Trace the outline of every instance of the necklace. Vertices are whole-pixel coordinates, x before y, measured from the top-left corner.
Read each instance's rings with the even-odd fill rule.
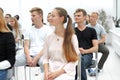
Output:
[[[59,41],[59,38],[57,38],[57,41]]]
[[[60,39],[58,35],[56,35],[56,41],[59,41]]]
[[[63,34],[59,33],[59,35],[56,31],[55,33],[57,42],[58,41],[59,41],[61,37]]]

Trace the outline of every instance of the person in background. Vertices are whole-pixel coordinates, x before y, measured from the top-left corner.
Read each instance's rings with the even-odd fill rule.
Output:
[[[9,24],[10,18],[12,17],[11,14],[5,14],[5,19],[8,24]]]
[[[48,24],[54,32],[55,28],[52,24],[51,26],[51,19],[52,15],[50,11],[47,16],[47,20]]]
[[[37,67],[35,66],[39,65],[41,69],[41,72],[43,72],[43,65],[42,61],[43,63],[43,57],[42,59],[43,54],[42,49],[43,51],[43,45],[47,36],[52,33],[52,31],[49,26],[45,25],[44,26],[43,19],[43,10],[41,8],[37,7],[33,7],[30,11],[31,15],[32,24],[35,24],[32,26],[28,28],[30,29],[26,30],[24,37],[24,52],[25,53],[16,55],[16,59],[15,66],[23,66],[27,65],[31,67]]]
[[[108,57],[109,53],[109,51],[105,44],[106,34],[106,33],[102,25],[98,24],[97,22],[99,14],[96,12],[92,12],[90,16],[90,24],[89,22],[88,26],[94,28],[96,31],[97,32],[98,44],[99,45],[98,52],[101,52],[102,54],[102,55],[98,63],[98,71],[97,72],[101,72],[101,71],[103,68],[104,64]],[[94,73],[96,73],[96,71],[95,69]],[[94,70],[90,70],[92,71]],[[93,73],[94,72],[92,72],[92,73]]]
[[[7,73],[8,69],[12,68],[15,62],[15,41],[13,35],[9,29],[8,28],[6,24],[6,22],[2,11],[0,9],[0,80],[7,80]]]
[[[19,20],[19,15],[15,15],[14,17],[18,20]]]
[[[6,22],[9,29],[12,31],[12,27],[9,22],[10,18],[11,18],[11,14],[6,14],[5,17]]]
[[[93,52],[96,52],[98,49],[98,45],[97,34],[95,30],[96,29],[91,28],[86,26],[84,22],[85,22],[87,14],[87,12],[83,9],[78,8],[75,12],[74,15],[75,22],[76,22],[78,26],[75,28],[75,32],[77,36],[79,44],[79,49],[82,55],[81,58],[81,80],[87,80],[86,72],[85,68],[86,70],[91,64],[93,56]]]
[[[47,21],[49,24],[51,26],[50,20],[51,21],[50,17],[52,16],[51,12],[50,11],[47,16]]]
[[[51,15],[51,25],[55,26],[55,31],[51,35],[47,37],[44,47],[43,51],[44,57],[43,55],[44,59],[43,61],[44,67],[44,76],[45,80],[74,80],[75,78],[75,68],[78,61],[78,54],[80,54],[80,52],[78,46],[78,42],[77,37],[74,33],[74,30],[72,26],[72,21],[66,10],[60,7],[56,7],[51,13],[52,17]],[[64,23],[66,23],[67,21],[68,19],[68,21],[66,28],[65,29]]]
[[[0,11],[4,14],[4,10],[0,7]]]
[[[17,19],[13,17],[11,17],[10,20],[10,25],[11,25],[13,30],[12,31],[13,34],[15,39],[16,45],[16,51],[19,50],[20,44],[22,44],[22,32],[20,31]]]
[[[15,15],[14,17],[14,19],[15,17],[18,22],[19,29],[23,28],[22,27],[20,23],[19,24],[19,19],[20,19],[19,15]]]
[[[86,25],[90,23],[90,16],[91,15],[87,14],[86,19],[86,24],[85,22]]]

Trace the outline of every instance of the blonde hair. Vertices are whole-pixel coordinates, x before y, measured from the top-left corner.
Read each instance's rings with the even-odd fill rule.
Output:
[[[2,32],[9,31],[9,30],[6,23],[5,18],[2,11],[0,9],[0,32]]]
[[[41,8],[37,7],[33,7],[30,11],[31,13],[35,11],[36,11],[43,16],[43,10]]]
[[[17,38],[19,34],[19,27],[17,19],[15,17],[11,17],[10,20],[14,20],[15,22],[14,26],[12,26],[16,33],[15,38]]]
[[[33,7],[30,11],[31,13],[35,11],[40,15],[42,16],[42,21],[44,24],[43,17],[43,10],[41,8],[37,7]]]
[[[66,23],[67,21],[67,17],[68,19],[68,23],[66,28],[64,37],[63,48],[63,52],[68,63],[69,62],[76,62],[74,61],[78,60],[78,56],[76,52],[74,46],[73,48],[72,37],[74,33],[74,30],[72,24],[72,20],[70,16],[68,15],[66,10],[62,8],[58,7],[54,8],[57,10],[60,17],[63,16],[64,18],[63,24],[64,23]]]

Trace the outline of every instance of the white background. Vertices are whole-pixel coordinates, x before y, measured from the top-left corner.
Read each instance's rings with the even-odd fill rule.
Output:
[[[8,13],[12,14],[12,16],[16,15],[16,14],[20,15],[20,22],[22,26],[22,28],[29,28],[27,27],[31,26],[31,19],[29,10],[33,7],[39,7],[43,9],[44,13],[44,22],[47,23],[46,18],[47,14],[53,9],[55,8],[53,7],[60,7],[58,6],[65,8],[73,19],[73,14],[76,9],[78,8],[82,8],[87,9],[85,10],[89,13],[93,11],[97,11],[101,9],[103,9],[110,15],[114,16],[113,9],[114,5],[113,7],[113,0],[0,0],[0,8],[1,6],[4,10],[5,14]]]

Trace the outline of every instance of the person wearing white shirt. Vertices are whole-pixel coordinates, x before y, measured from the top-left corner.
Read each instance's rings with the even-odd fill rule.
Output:
[[[24,53],[26,54],[18,54],[16,57],[15,67],[16,66],[22,66],[27,65],[31,67],[33,67],[37,65],[39,65],[41,69],[42,73],[43,71],[43,65],[42,61],[44,60],[42,59],[43,51],[42,53],[43,45],[47,36],[52,33],[52,31],[49,26],[45,25],[44,26],[43,19],[43,13],[42,9],[38,7],[35,7],[30,10],[31,14],[31,18],[33,26],[29,28],[29,30],[25,32],[24,39]]]
[[[72,21],[70,17],[67,13],[66,10],[60,7],[56,7],[51,13],[52,17],[51,15],[51,22],[50,20],[51,25],[55,26],[55,30],[54,33],[53,33],[47,37],[43,50],[43,56],[44,72],[44,80],[73,80],[75,79],[75,75],[76,71],[75,69],[78,61],[78,59],[80,52],[79,50],[77,37],[74,32],[74,30],[72,26]],[[67,25],[65,29],[64,23],[66,23],[67,22]],[[68,22],[66,21],[68,20]]]

